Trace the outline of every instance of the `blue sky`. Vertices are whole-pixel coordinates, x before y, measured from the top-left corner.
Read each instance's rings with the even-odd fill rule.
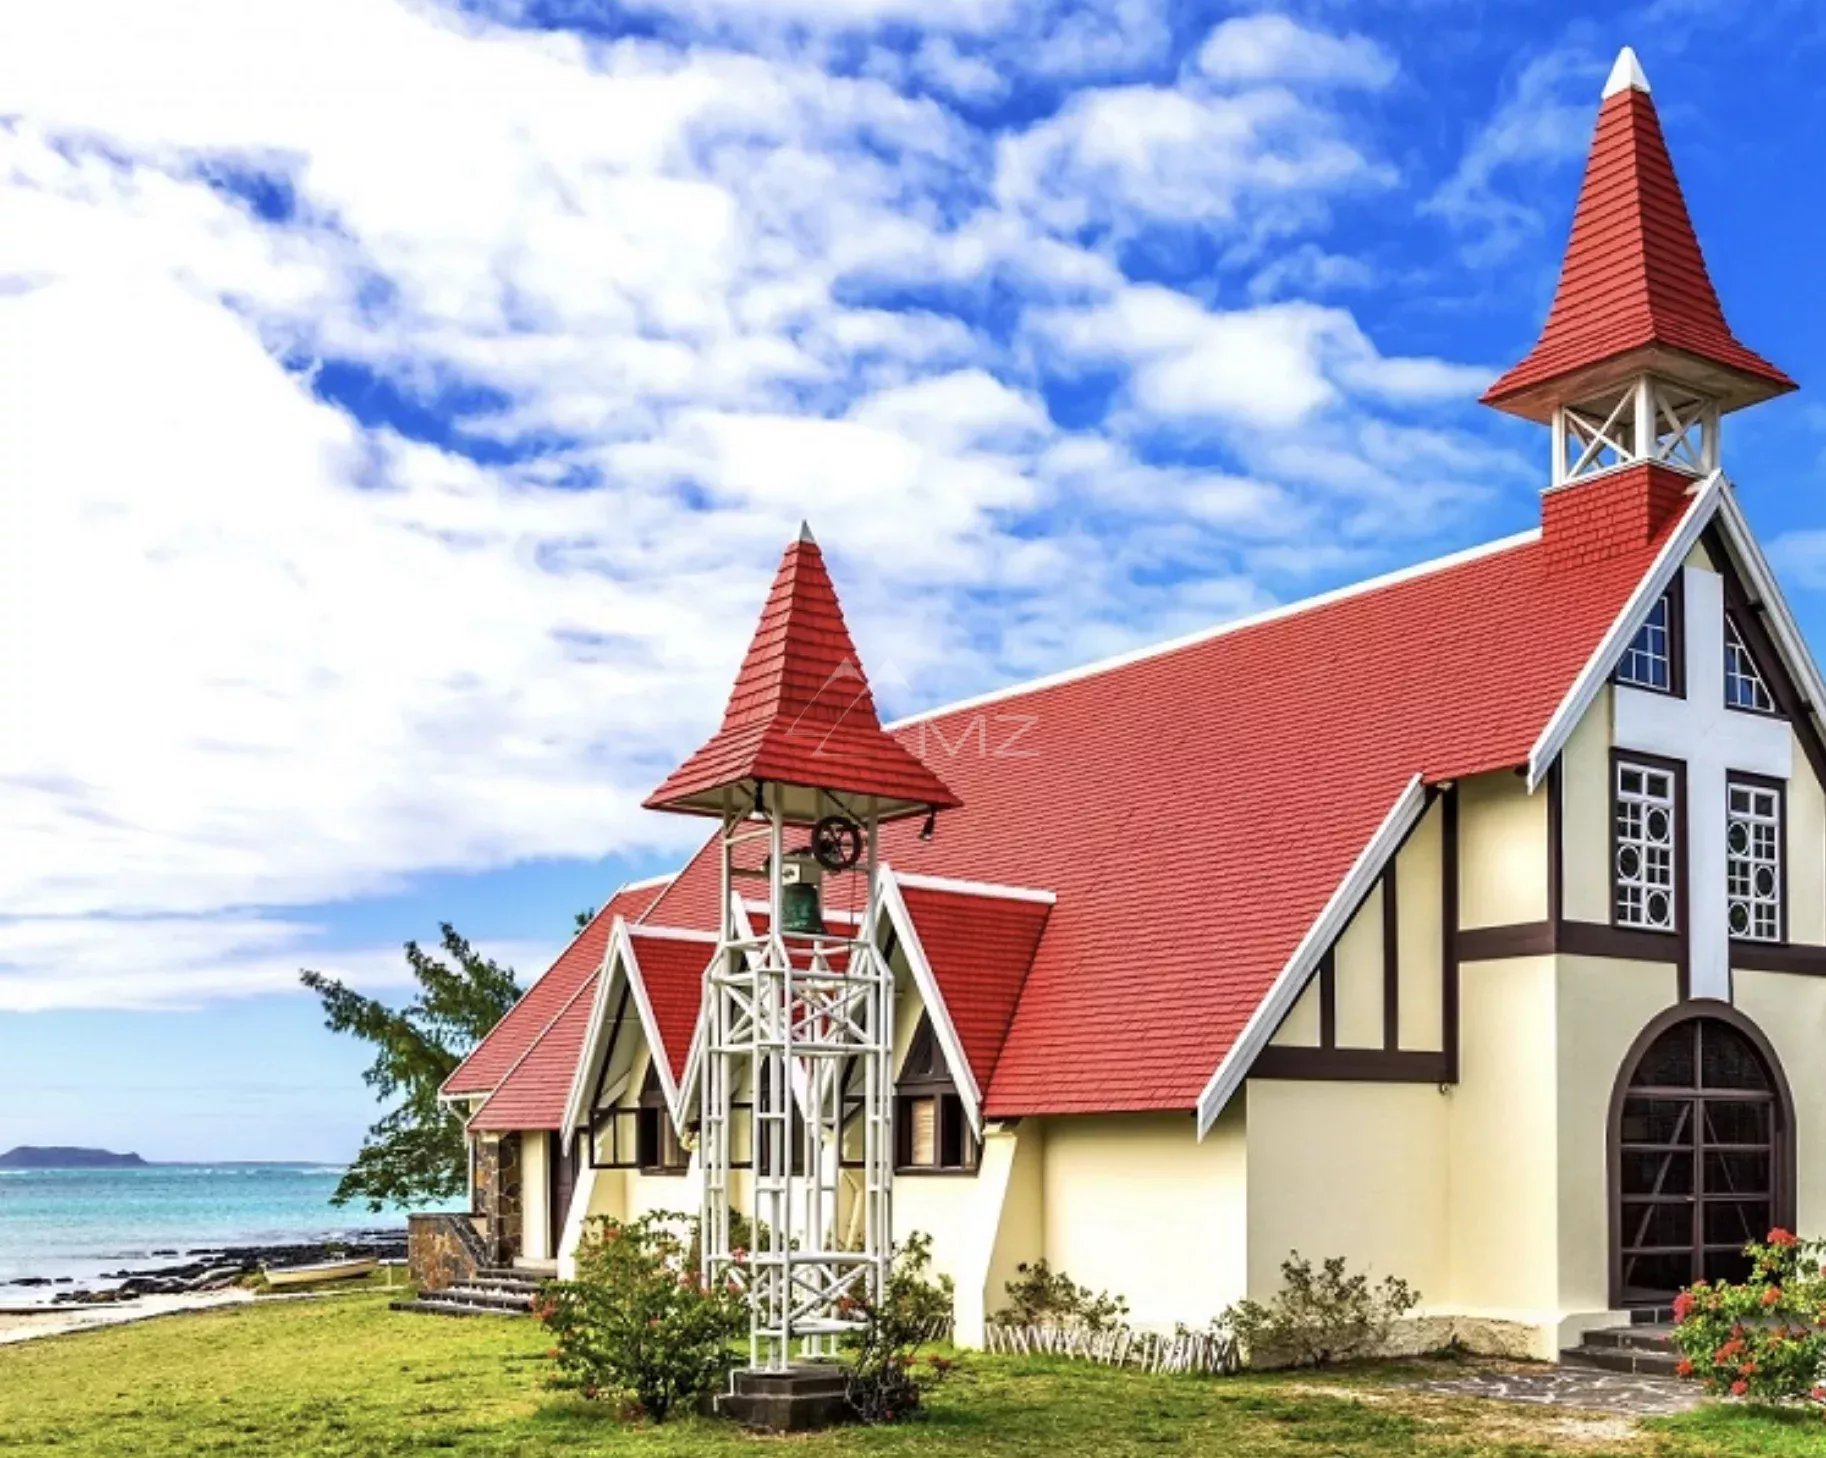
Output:
[[[904,712],[1334,586],[1531,525],[1548,455],[1540,430],[1478,408],[1480,385],[1525,350],[1546,310],[1603,76],[1621,43],[1640,50],[1714,274],[1737,332],[1805,388],[1727,423],[1725,459],[1816,643],[1826,636],[1826,403],[1826,294],[1813,279],[1826,202],[1798,181],[1826,172],[1825,17],[1807,3],[1200,5],[1039,0],[277,1],[72,1],[0,17],[0,624],[0,680],[10,685],[0,769],[0,1142],[102,1142],[159,1157],[343,1157],[372,1116],[356,1050],[332,1040],[294,984],[301,964],[397,992],[401,943],[448,919],[530,978],[617,883],[675,861],[694,829],[638,812],[639,796],[711,727],[778,549],[805,514],[820,533],[884,706]]]

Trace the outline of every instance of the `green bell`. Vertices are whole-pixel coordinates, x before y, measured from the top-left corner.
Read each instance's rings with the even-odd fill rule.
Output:
[[[822,920],[820,886],[815,880],[808,879],[803,881],[789,882],[783,888],[782,917],[782,930],[787,933],[824,934],[826,929]]]

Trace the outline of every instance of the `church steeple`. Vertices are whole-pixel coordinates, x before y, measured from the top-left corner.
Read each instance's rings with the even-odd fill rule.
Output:
[[[1723,414],[1795,388],[1789,376],[1739,342],[1723,316],[1667,150],[1646,76],[1633,50],[1624,47],[1606,84],[1557,290],[1542,333],[1528,356],[1497,380],[1483,396],[1484,404],[1553,426],[1555,485],[1624,464],[1655,462],[1698,474],[1718,466],[1718,419]]]

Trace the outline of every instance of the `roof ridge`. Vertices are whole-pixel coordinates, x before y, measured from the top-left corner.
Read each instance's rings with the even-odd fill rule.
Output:
[[[1400,568],[1185,634],[1070,668],[1055,671],[902,717],[883,725],[889,733],[954,712],[1083,679],[1192,648],[1203,644],[1444,571],[1537,542],[1542,530],[1537,527]]]

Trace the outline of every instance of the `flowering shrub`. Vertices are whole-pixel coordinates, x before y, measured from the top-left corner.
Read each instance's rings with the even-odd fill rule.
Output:
[[[931,1271],[931,1237],[916,1232],[897,1248],[880,1303],[861,1298],[845,1298],[840,1313],[861,1319],[862,1328],[846,1340],[843,1361],[847,1379],[847,1401],[854,1416],[866,1423],[895,1422],[917,1412],[927,1392],[957,1367],[955,1359],[936,1354],[920,1359],[916,1349],[951,1319],[955,1286],[949,1276],[934,1276]]]
[[[1682,1354],[1678,1372],[1701,1382],[1714,1394],[1768,1401],[1803,1399],[1826,1401],[1821,1369],[1826,1365],[1826,1241],[1801,1239],[1778,1227],[1762,1242],[1745,1247],[1753,1263],[1749,1279],[1741,1284],[1701,1281],[1676,1296],[1673,1341]]]
[[[1372,1286],[1366,1274],[1349,1274],[1343,1257],[1328,1258],[1318,1267],[1295,1251],[1282,1264],[1283,1289],[1267,1304],[1247,1299],[1232,1305],[1213,1325],[1231,1337],[1244,1360],[1255,1367],[1317,1366],[1375,1354],[1386,1342],[1394,1322],[1419,1303],[1420,1293],[1393,1275]]]
[[[739,1293],[727,1287],[706,1291],[691,1253],[690,1218],[670,1212],[654,1212],[627,1223],[600,1217],[591,1221],[577,1250],[577,1279],[546,1286],[534,1306],[535,1314],[554,1336],[552,1386],[577,1392],[587,1399],[616,1401],[633,1413],[661,1423],[679,1403],[688,1403],[717,1386],[738,1359],[730,1340],[746,1327],[746,1308]]]
[[[1077,1285],[1062,1271],[1055,1272],[1044,1258],[1016,1266],[1016,1279],[1004,1284],[1009,1304],[990,1319],[999,1325],[1023,1327],[1034,1326],[1080,1327],[1094,1334],[1117,1325],[1129,1313],[1126,1299],[1106,1292],[1094,1293],[1087,1287]]]

